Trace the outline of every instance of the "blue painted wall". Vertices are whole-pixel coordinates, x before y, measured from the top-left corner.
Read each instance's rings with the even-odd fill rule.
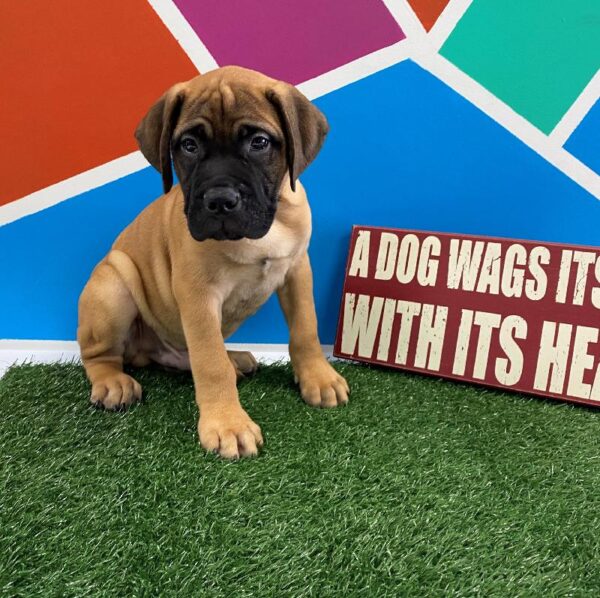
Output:
[[[567,141],[564,147],[588,166],[597,173],[600,173],[600,100],[597,101]]]
[[[368,224],[598,245],[600,241],[600,202],[581,188],[470,103],[409,60],[325,96],[315,102],[329,118],[331,133],[320,156],[303,176],[314,214],[314,232],[310,250],[315,277],[315,291],[322,343],[333,342],[351,224]],[[105,254],[117,234],[148,203],[160,194],[161,184],[158,175],[150,168],[0,228],[2,294],[0,298],[0,338],[45,339],[75,339],[77,297],[96,262]],[[231,340],[242,342],[287,342],[287,331],[275,299],[270,301],[256,316],[249,320]]]

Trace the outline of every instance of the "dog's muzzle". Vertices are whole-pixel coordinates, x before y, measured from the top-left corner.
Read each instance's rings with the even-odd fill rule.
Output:
[[[244,238],[260,238],[267,233],[273,221],[276,207],[276,201],[271,200],[261,187],[259,181],[245,179],[240,176],[218,174],[220,175],[205,178],[200,185],[192,186],[189,192],[189,199],[185,203],[185,210],[189,229],[194,239],[200,241],[208,239],[221,240],[238,240]]]
[[[217,240],[238,240],[247,235],[248,208],[253,196],[251,188],[243,182],[228,177],[210,180],[202,187],[195,190],[193,198],[187,206],[186,213],[188,220],[188,226],[193,237],[199,241],[211,238]]]

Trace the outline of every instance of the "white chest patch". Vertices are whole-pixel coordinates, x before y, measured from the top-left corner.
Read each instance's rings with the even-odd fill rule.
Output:
[[[236,279],[222,305],[222,330],[224,337],[228,336],[247,318],[254,314],[283,283],[288,270],[293,263],[293,258],[268,259],[264,258],[258,264],[242,266],[237,273]]]
[[[301,236],[285,227],[276,220],[266,236],[256,240],[241,240],[223,246],[228,257],[237,266],[228,278],[228,288],[223,299],[222,310],[222,331],[225,338],[231,334],[248,317],[254,314],[284,282],[287,272],[307,248],[310,231]]]

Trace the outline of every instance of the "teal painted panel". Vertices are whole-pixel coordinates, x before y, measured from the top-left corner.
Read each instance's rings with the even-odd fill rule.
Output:
[[[440,51],[443,55],[544,132],[549,133],[572,104],[600,66],[600,0],[475,0]]]

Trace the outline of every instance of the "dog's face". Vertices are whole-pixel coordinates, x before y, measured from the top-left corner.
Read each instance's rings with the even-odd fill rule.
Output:
[[[172,159],[185,199],[184,207],[189,229],[194,239],[238,240],[244,238],[260,238],[269,231],[275,215],[281,187],[287,174],[292,190],[298,176],[318,153],[328,129],[324,116],[294,87],[241,67],[224,67],[173,87],[150,109],[136,130],[136,138],[144,155],[162,174],[165,193],[171,188],[173,181],[171,166]]]

